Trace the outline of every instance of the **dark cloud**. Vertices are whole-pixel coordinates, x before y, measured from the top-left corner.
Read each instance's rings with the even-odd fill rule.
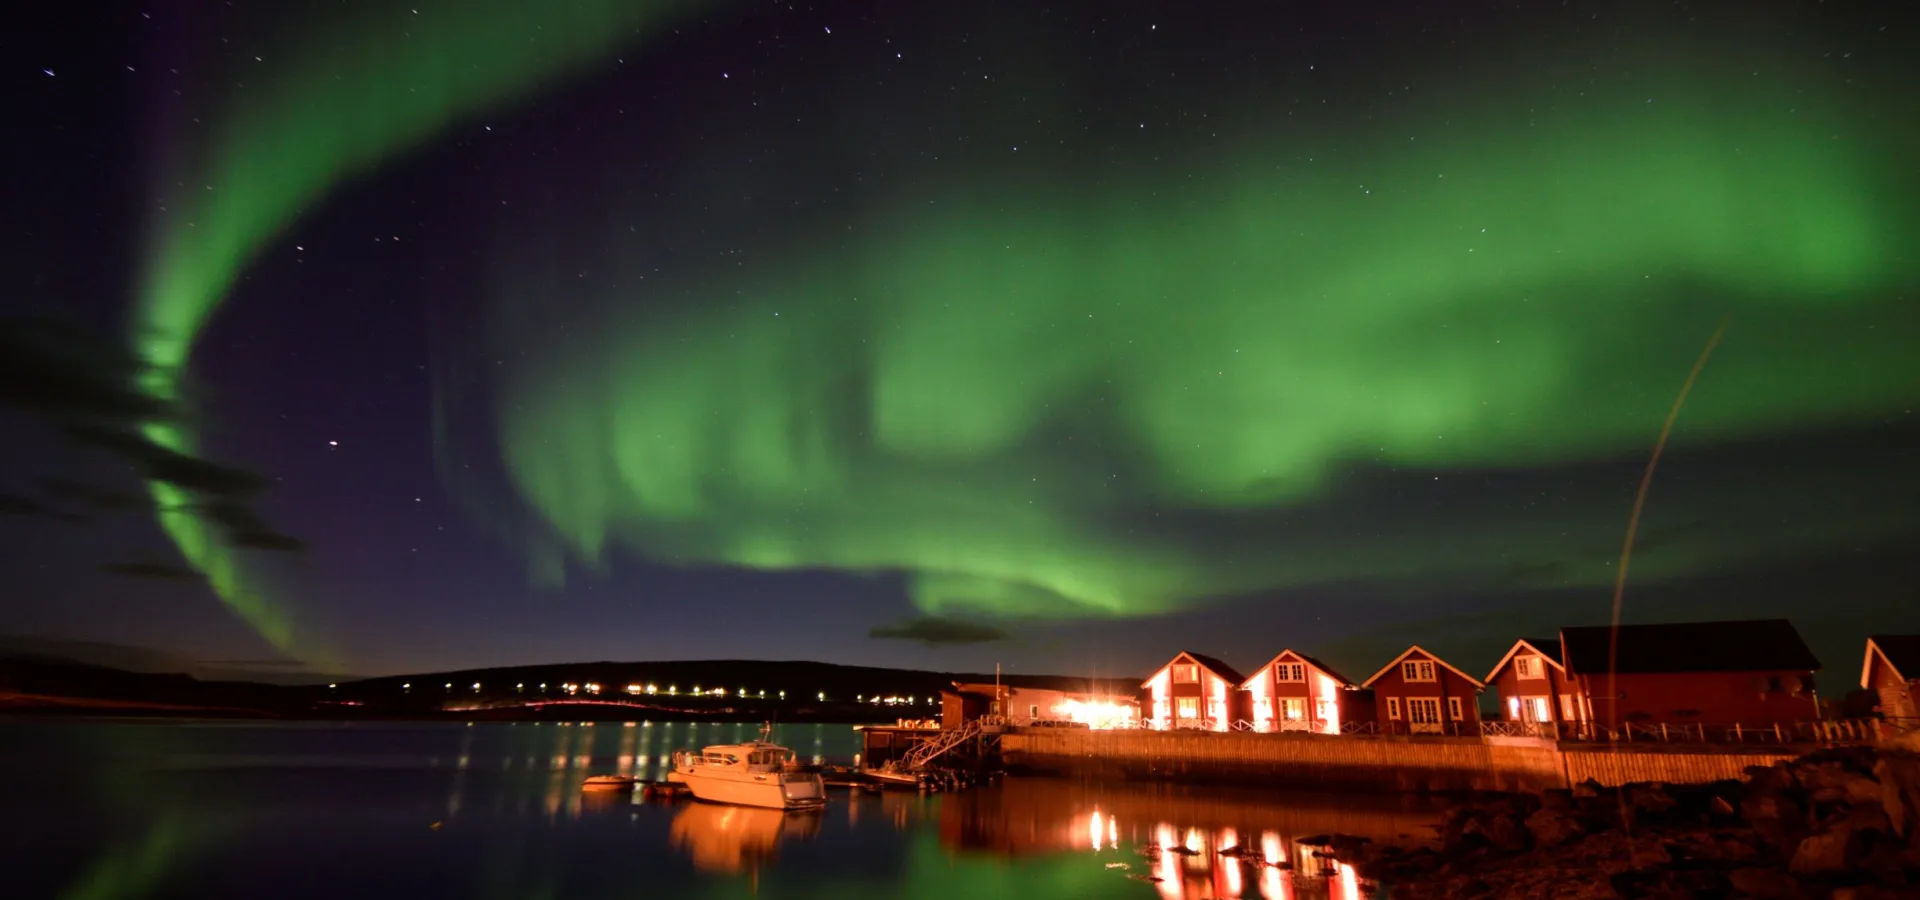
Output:
[[[169,564],[144,562],[102,564],[98,567],[101,572],[129,577],[181,581],[200,581],[204,578],[200,573],[190,568]]]
[[[236,547],[284,552],[302,550],[304,543],[273,528],[244,502],[272,483],[262,474],[178,451],[149,438],[142,426],[177,420],[177,409],[139,389],[139,379],[149,368],[118,341],[106,340],[68,324],[49,319],[0,318],[0,407],[16,409],[49,424],[74,443],[100,451],[131,466],[142,479],[170,484],[191,495],[184,511],[206,517]],[[50,498],[101,512],[151,510],[153,501],[144,494],[61,477],[41,478],[40,489]],[[87,520],[32,497],[8,495],[0,500],[0,514],[47,517],[67,521]],[[170,566],[110,566],[105,570],[138,577],[180,577]]]
[[[128,491],[57,477],[41,479],[40,486],[45,493],[55,498],[81,504],[105,512],[129,511],[148,508],[153,504],[147,495],[138,492]]]
[[[942,617],[922,617],[893,625],[872,627],[868,632],[868,638],[877,639],[914,641],[929,646],[962,645],[994,642],[1010,639],[1008,633],[996,626]]]
[[[55,509],[39,500],[31,497],[11,494],[0,494],[0,515],[10,515],[34,517],[43,517],[70,523],[81,524],[89,521],[88,517]]]
[[[136,465],[144,477],[172,484],[182,489],[218,496],[239,496],[257,492],[270,484],[267,478],[256,473],[185,454],[160,445],[141,434],[127,428],[78,423],[62,426],[62,432],[71,440],[110,452]]]
[[[175,412],[171,405],[140,390],[136,386],[145,366],[116,343],[102,340],[71,325],[50,318],[0,318],[0,404],[56,418],[96,418],[132,423],[170,419]]]

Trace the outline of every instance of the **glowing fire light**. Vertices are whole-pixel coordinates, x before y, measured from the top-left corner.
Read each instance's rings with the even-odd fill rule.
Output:
[[[1103,842],[1104,832],[1102,826],[1102,814],[1096,809],[1089,814],[1089,831],[1092,849],[1097,852],[1103,849]]]
[[[1115,702],[1110,700],[1081,701],[1069,699],[1053,707],[1052,711],[1055,717],[1087,726],[1090,730],[1105,730],[1131,727],[1135,716],[1135,710],[1132,704]]]
[[[1325,706],[1326,713],[1323,725],[1325,733],[1332,734],[1338,734],[1342,728],[1339,716],[1337,697],[1338,686],[1332,678],[1322,673],[1318,678],[1321,690],[1321,697],[1326,701]]]

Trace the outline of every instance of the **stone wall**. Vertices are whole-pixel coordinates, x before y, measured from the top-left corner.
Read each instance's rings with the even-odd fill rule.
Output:
[[[1767,766],[1805,751],[1760,752],[1711,748],[1641,747],[1600,747],[1527,738],[1368,738],[1283,734],[1036,729],[1008,733],[1001,737],[1002,757],[1008,768],[1056,773],[1201,782],[1259,783],[1271,786],[1411,792],[1488,790],[1539,791],[1595,781],[1607,787],[1633,782],[1700,783],[1739,778],[1748,766]]]

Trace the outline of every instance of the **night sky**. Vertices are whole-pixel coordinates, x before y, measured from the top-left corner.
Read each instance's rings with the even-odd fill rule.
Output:
[[[112,391],[49,395],[32,364],[7,366],[1,633],[130,644],[209,664],[371,674],[571,660],[737,657],[1082,674],[1144,674],[1183,646],[1251,667],[1291,645],[1363,677],[1413,641],[1480,673],[1518,636],[1606,620],[1633,492],[1676,393],[1717,327],[1726,329],[1683,407],[1649,495],[1625,597],[1629,622],[1789,615],[1803,628],[1836,684],[1851,678],[1866,633],[1920,630],[1920,41],[1903,3],[648,3],[623,0],[46,4],[7,26],[5,317],[53,316],[143,368],[83,360]]]

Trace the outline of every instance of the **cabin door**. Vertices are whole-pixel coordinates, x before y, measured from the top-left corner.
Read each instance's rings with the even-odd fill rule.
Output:
[[[1413,733],[1439,733],[1443,730],[1441,722],[1439,702],[1438,698],[1407,698],[1410,729]]]

